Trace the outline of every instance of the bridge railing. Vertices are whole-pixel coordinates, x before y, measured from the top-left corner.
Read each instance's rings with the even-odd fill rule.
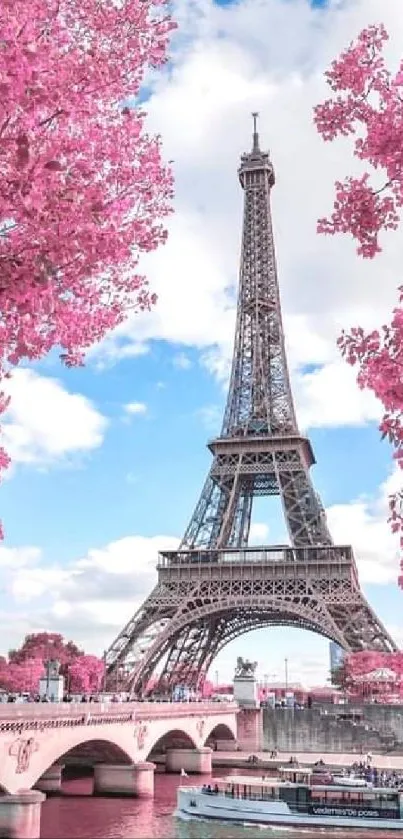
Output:
[[[7,703],[0,707],[0,732],[10,731],[19,732],[23,730],[41,730],[47,728],[74,727],[84,725],[121,724],[144,720],[178,718],[188,718],[194,716],[220,715],[237,712],[238,708],[235,703],[167,703],[127,702],[125,703],[64,703],[56,704],[25,703],[17,704]]]

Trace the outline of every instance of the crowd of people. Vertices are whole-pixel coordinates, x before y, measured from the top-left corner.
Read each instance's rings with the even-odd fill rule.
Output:
[[[378,769],[372,765],[372,756],[370,753],[365,760],[353,764],[351,770],[354,775],[370,783],[375,787],[382,788],[403,788],[403,772],[398,772],[394,770]]]
[[[45,703],[49,702],[78,703],[106,703],[111,702],[115,703],[134,702],[159,702],[182,703],[201,703],[219,702],[222,700],[214,698],[192,697],[185,698],[181,697],[159,696],[152,695],[142,697],[126,693],[72,694],[66,693],[59,699],[53,695],[46,695],[23,693],[9,693],[5,691],[0,691],[0,703]]]

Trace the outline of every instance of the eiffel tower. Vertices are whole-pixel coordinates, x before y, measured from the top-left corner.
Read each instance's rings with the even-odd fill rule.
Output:
[[[158,672],[159,686],[166,691],[179,683],[198,688],[218,652],[234,638],[253,629],[275,625],[293,626],[310,630],[337,642],[344,650],[353,652],[362,650],[397,651],[397,647],[361,592],[352,547],[333,545],[324,510],[308,472],[315,460],[310,442],[298,429],[286,357],[269,196],[276,180],[269,154],[260,150],[255,113],[252,151],[242,155],[238,175],[244,194],[244,211],[239,289],[234,350],[228,395],[220,437],[207,444],[214,458],[202,492],[178,550],[161,552],[158,561],[158,583],[139,610],[122,630],[106,654],[107,682],[122,685],[136,693],[145,693],[151,677]],[[253,497],[280,495],[291,546],[248,547]]]

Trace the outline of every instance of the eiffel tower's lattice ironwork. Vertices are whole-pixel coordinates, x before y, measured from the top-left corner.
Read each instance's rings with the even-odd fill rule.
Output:
[[[178,683],[197,686],[220,649],[232,639],[252,629],[269,625],[289,625],[309,629],[337,642],[347,651],[370,649],[393,652],[397,648],[361,592],[351,547],[333,545],[322,505],[308,473],[315,460],[309,439],[299,433],[286,357],[269,196],[276,179],[269,154],[260,150],[255,115],[252,152],[242,155],[238,176],[245,195],[240,275],[234,352],[228,396],[220,436],[208,444],[214,461],[178,551],[160,553],[157,585],[140,609],[115,640],[106,655],[108,678],[123,681],[135,691],[144,691],[152,674],[159,670],[160,683],[166,690]],[[253,548],[247,547],[254,496],[280,495],[291,547]]]

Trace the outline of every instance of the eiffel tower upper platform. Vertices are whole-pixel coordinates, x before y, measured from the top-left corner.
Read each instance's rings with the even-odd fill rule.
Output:
[[[160,553],[157,585],[138,612],[118,636],[106,655],[107,672],[112,684],[123,683],[134,691],[144,692],[152,675],[159,671],[160,688],[168,690],[178,683],[196,687],[204,677],[215,655],[232,639],[252,629],[273,625],[286,625],[309,629],[335,641],[348,651],[371,649],[394,651],[398,649],[361,592],[352,547],[333,545],[322,504],[312,484],[309,471],[315,460],[309,439],[299,432],[292,395],[285,346],[269,196],[276,180],[269,154],[260,150],[255,113],[252,151],[242,156],[238,175],[244,195],[244,208],[239,289],[233,360],[227,401],[220,436],[208,444],[214,458],[204,486],[178,551]],[[268,495],[280,495],[291,546],[248,547],[253,498]]]

